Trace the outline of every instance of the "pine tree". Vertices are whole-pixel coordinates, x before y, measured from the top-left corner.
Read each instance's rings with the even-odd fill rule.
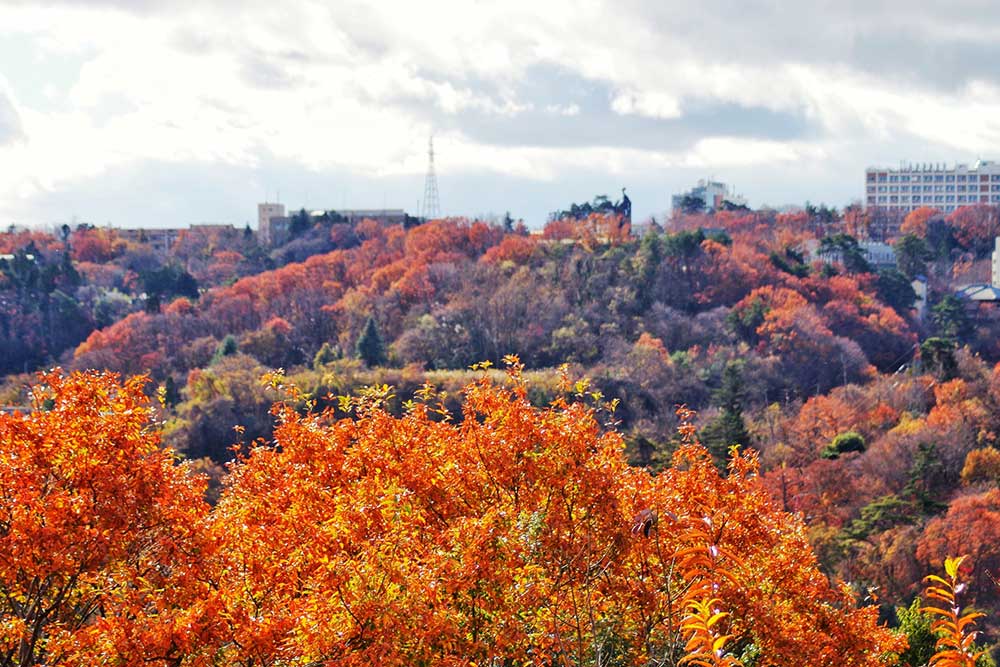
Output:
[[[238,343],[233,335],[229,334],[219,344],[209,364],[214,364],[226,356],[230,356],[236,354],[238,351]]]
[[[375,320],[373,316],[369,316],[364,328],[356,344],[356,354],[367,366],[372,367],[383,365],[386,361],[386,350]]]
[[[721,386],[713,395],[714,402],[721,410],[718,416],[704,427],[700,435],[701,441],[712,453],[718,463],[725,465],[729,448],[734,445],[745,447],[751,443],[751,437],[746,428],[743,417],[744,385],[742,374],[742,362],[729,362],[723,373]]]
[[[164,388],[164,401],[167,406],[172,407],[176,406],[181,400],[180,391],[172,375],[168,375],[165,381]]]

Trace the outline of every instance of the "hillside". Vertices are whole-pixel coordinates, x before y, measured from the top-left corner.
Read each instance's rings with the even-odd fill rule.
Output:
[[[539,235],[461,220],[435,221],[408,229],[365,222],[354,228],[346,246],[207,289],[198,298],[178,297],[155,309],[142,309],[90,334],[66,360],[72,368],[148,374],[165,389],[164,439],[211,476],[214,499],[234,442],[245,452],[257,440],[274,438],[273,395],[259,377],[278,367],[311,398],[296,405],[350,417],[339,397],[356,394],[366,386],[393,386],[384,407],[397,416],[424,384],[438,388],[441,405],[461,420],[463,388],[477,376],[466,368],[516,354],[524,365],[526,397],[541,407],[566,397],[558,366],[566,362],[573,378],[588,378],[583,392],[616,405],[606,421],[620,434],[630,463],[654,471],[666,470],[683,440],[677,434],[679,405],[696,411],[694,427],[718,466],[723,467],[733,444],[760,452],[760,479],[780,509],[799,516],[823,572],[849,582],[859,596],[875,590],[883,613],[890,618],[921,589],[921,579],[950,555],[969,553],[975,568],[972,597],[983,608],[1000,608],[1000,595],[991,580],[1000,567],[1000,466],[995,433],[1000,432],[1000,380],[992,314],[956,310],[948,276],[967,274],[985,247],[950,220],[909,219],[897,244],[897,267],[877,271],[860,256],[849,216],[830,224],[799,214],[731,212],[679,218],[668,233],[653,227],[638,239],[600,215],[581,221],[555,221]],[[925,320],[918,319],[908,278],[919,270],[930,278],[932,310]],[[316,227],[313,236],[346,232]],[[940,246],[941,225],[951,240]]]

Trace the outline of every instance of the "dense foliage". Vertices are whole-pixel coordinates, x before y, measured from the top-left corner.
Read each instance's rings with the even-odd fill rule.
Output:
[[[989,612],[979,623],[987,644],[998,637],[1000,546],[1000,369],[1000,317],[992,304],[976,305],[953,295],[958,285],[987,280],[995,210],[982,206],[946,217],[928,208],[909,215],[895,238],[885,222],[860,211],[808,207],[801,213],[731,211],[677,216],[667,232],[653,223],[633,237],[617,218],[597,214],[552,220],[538,235],[513,226],[445,219],[407,228],[366,221],[353,226],[330,216],[303,227],[288,245],[264,251],[246,234],[214,237],[212,250],[187,237],[148,265],[149,249],[120,242],[107,230],[82,229],[60,240],[41,234],[0,234],[0,249],[16,256],[0,262],[0,332],[6,370],[33,370],[58,358],[76,368],[150,374],[163,391],[162,438],[209,478],[208,499],[233,509],[234,480],[270,455],[279,459],[290,449],[260,450],[258,439],[281,441],[285,424],[304,424],[324,437],[377,415],[388,424],[405,424],[417,414],[405,401],[428,383],[453,422],[465,424],[470,365],[516,353],[526,364],[516,398],[542,407],[565,399],[560,363],[618,405],[613,418],[629,463],[668,478],[689,466],[693,432],[708,448],[696,461],[725,471],[732,444],[758,451],[760,469],[745,475],[768,492],[781,510],[797,517],[824,576],[848,582],[856,596],[878,606],[881,614],[917,635],[931,626],[911,603],[922,590],[922,578],[951,556],[967,554],[966,601]],[[743,622],[730,598],[705,590],[702,599],[677,600],[691,616],[680,624],[694,637],[724,636]],[[605,638],[586,645],[637,655],[630,621],[615,618],[588,630]],[[277,430],[270,411],[275,396],[258,378],[278,367],[304,394],[286,399]],[[878,267],[863,255],[862,239],[889,238],[896,252],[897,267]],[[396,387],[360,416],[355,405],[337,398],[384,385]],[[751,665],[761,642],[738,631],[728,645]],[[28,404],[21,374],[0,387],[3,403]],[[925,317],[919,316],[910,279],[920,276],[929,290]],[[465,619],[489,634],[494,613],[463,611]],[[678,433],[677,404],[697,410],[688,432]],[[308,466],[288,472],[308,493],[312,471]],[[269,527],[246,516],[245,529],[266,540]],[[648,517],[638,527],[644,538],[663,540]],[[278,593],[272,608],[295,607],[295,593]],[[730,616],[700,617],[720,598]],[[288,532],[318,530],[303,516]],[[228,477],[223,466],[236,455],[246,457]],[[421,623],[452,623],[428,610]],[[478,591],[465,606],[485,604]],[[430,411],[425,420],[437,424],[443,415]],[[393,593],[409,601],[407,585]],[[390,501],[372,497],[368,508]],[[315,491],[326,499],[333,486]]]
[[[158,446],[154,414],[141,390],[142,377],[119,386],[109,375],[49,373],[39,379],[31,414],[0,415],[0,555],[0,664],[92,664],[96,656],[109,663],[170,665],[415,664],[625,664],[676,665],[697,657],[707,664],[736,664],[738,655],[753,656],[756,664],[877,665],[906,642],[877,623],[877,607],[856,608],[853,596],[821,575],[800,521],[778,508],[761,483],[754,455],[734,455],[724,476],[685,425],[673,466],[658,476],[626,464],[621,437],[602,429],[596,409],[560,397],[548,409],[532,407],[516,363],[508,387],[482,379],[466,389],[461,416],[446,413],[429,387],[396,418],[382,407],[388,390],[373,390],[352,401],[353,418],[338,418],[329,411],[301,415],[293,407],[301,397],[292,386],[273,410],[278,423],[273,444],[259,443],[232,465],[219,502],[210,510],[190,469]],[[561,390],[568,397],[587,388],[564,381]]]

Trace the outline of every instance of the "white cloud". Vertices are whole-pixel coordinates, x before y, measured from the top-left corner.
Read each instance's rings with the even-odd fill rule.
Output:
[[[578,116],[582,110],[578,104],[573,103],[566,105],[552,104],[546,105],[545,109],[546,113],[568,117]]]
[[[657,90],[650,90],[646,91],[638,91],[622,92],[615,95],[611,101],[611,109],[620,115],[636,114],[652,118],[667,119],[679,118],[682,114],[679,100],[674,96],[666,92]]]
[[[128,9],[125,2],[6,5],[0,9],[0,34],[26,37],[40,53],[77,63],[71,85],[39,78],[37,96],[48,101],[46,108],[29,104],[13,83],[0,83],[0,125],[16,118],[19,141],[0,143],[0,211],[30,211],[31,202],[49,192],[94,179],[111,170],[148,162],[264,168],[271,159],[315,171],[336,168],[367,178],[421,174],[426,166],[425,143],[435,111],[455,122],[437,137],[441,173],[491,173],[550,183],[582,170],[602,169],[622,177],[681,169],[719,170],[803,162],[810,179],[845,179],[841,173],[815,171],[818,161],[858,170],[884,147],[912,146],[910,160],[932,151],[950,151],[959,158],[1000,153],[1000,84],[986,74],[966,77],[950,90],[883,69],[884,59],[869,68],[852,51],[870,35],[852,19],[852,6],[819,10],[806,4],[788,9],[788,17],[768,10],[738,17],[704,4],[604,0],[484,3],[433,1],[425,3],[303,0],[289,3],[175,0]],[[542,116],[560,124],[584,122],[594,111],[568,87],[538,101],[524,96],[523,81],[536,66],[568,73],[573,84],[592,82],[617,123],[685,123],[693,108],[761,109],[802,122],[804,128],[779,139],[747,128],[737,134],[723,124],[697,126],[680,147],[615,145],[615,126],[600,134],[601,146],[498,145],[473,133],[463,119],[482,116],[523,123]],[[1000,32],[1000,16],[973,22],[938,17],[930,7],[899,13],[876,2],[868,12],[908,22],[900,28],[924,39],[957,39],[987,50]]]

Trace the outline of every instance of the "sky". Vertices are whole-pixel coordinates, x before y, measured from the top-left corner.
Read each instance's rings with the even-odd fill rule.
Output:
[[[616,200],[627,186],[635,219],[660,218],[670,209],[670,197],[704,178],[722,179],[756,206],[823,202],[840,207],[860,198],[865,166],[1000,159],[1000,4],[991,2],[769,1],[580,0],[419,2],[330,0],[1,0],[0,5],[0,225],[47,225],[78,222],[123,226],[181,226],[200,223],[255,223],[257,202],[279,200],[291,209],[400,208],[419,214],[432,134],[442,215],[512,215],[537,228],[552,211],[605,194]]]

